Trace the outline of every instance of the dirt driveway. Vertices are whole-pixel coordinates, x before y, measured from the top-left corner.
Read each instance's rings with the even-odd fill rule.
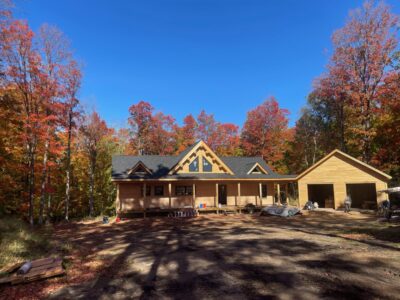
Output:
[[[194,219],[176,220],[161,218],[136,219],[116,224],[102,225],[98,223],[61,226],[57,229],[57,237],[85,254],[80,258],[73,258],[66,278],[60,279],[65,286],[51,294],[51,298],[76,299],[121,299],[134,298],[147,299],[151,298],[192,299],[217,298],[222,299],[256,299],[260,298],[295,299],[345,298],[358,299],[400,299],[400,249],[399,245],[400,227],[379,225],[374,217],[354,213],[350,216],[335,212],[321,212],[287,219],[251,215],[219,216],[202,216]],[[74,281],[74,272],[79,269],[81,279]]]

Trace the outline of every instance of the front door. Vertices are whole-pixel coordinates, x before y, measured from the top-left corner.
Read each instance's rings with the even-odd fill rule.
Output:
[[[218,196],[219,204],[224,205],[228,204],[227,203],[227,186],[225,185],[219,185],[218,188]]]

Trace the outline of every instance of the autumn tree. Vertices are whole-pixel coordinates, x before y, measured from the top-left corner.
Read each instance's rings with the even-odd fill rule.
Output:
[[[288,117],[289,111],[285,109],[280,108],[278,102],[274,97],[271,97],[260,105],[247,113],[247,118],[244,124],[241,137],[241,144],[245,155],[250,156],[261,156],[264,160],[278,171],[282,171],[285,169],[282,163],[286,149],[287,149],[290,132],[288,129]]]
[[[218,124],[217,129],[215,150],[218,155],[227,156],[236,156],[241,155],[240,145],[239,126],[231,123],[221,123],[223,124]]]
[[[352,120],[352,130],[359,136],[361,155],[364,161],[370,162],[372,155],[372,142],[376,132],[374,124],[375,118],[374,110],[378,107],[378,89],[384,82],[386,72],[390,69],[392,57],[397,46],[397,17],[391,13],[388,7],[382,3],[375,6],[372,1],[366,1],[362,8],[352,11],[349,19],[345,26],[334,33],[333,38],[334,52],[328,69],[330,73],[341,74],[337,77],[344,78],[345,85],[336,84],[337,94],[344,94],[350,98],[350,102],[357,118]]]
[[[197,119],[197,139],[202,140],[213,150],[215,151],[216,150],[217,142],[217,131],[218,123],[215,119],[213,114],[207,114],[203,109],[198,116]]]
[[[176,150],[176,145],[175,120],[172,116],[163,114],[162,112],[155,113],[154,108],[150,103],[142,101],[133,105],[129,108],[130,116],[128,120],[133,136],[132,137],[132,143],[136,152],[140,155],[158,154],[161,155],[173,154]]]
[[[128,120],[129,125],[131,126],[131,130],[133,135],[133,143],[135,150],[139,155],[143,155],[148,152],[152,142],[149,138],[149,134],[152,123],[152,116],[154,109],[149,102],[141,101],[139,103],[132,105],[129,109],[130,116]]]
[[[176,144],[175,119],[169,115],[166,115],[161,112],[159,112],[152,116],[151,121],[149,133],[147,138],[150,139],[151,143],[149,143],[148,154],[167,155],[173,154],[175,152]]]
[[[40,57],[33,47],[33,38],[34,34],[26,22],[16,20],[2,30],[1,54],[7,67],[5,75],[6,79],[10,84],[15,86],[21,96],[24,115],[21,116],[23,121],[24,135],[26,154],[28,196],[29,208],[29,219],[31,225],[34,221],[34,214],[35,179],[35,166],[37,151],[38,139],[42,133],[40,124],[42,111],[40,100],[37,91],[40,75]]]
[[[42,57],[41,70],[41,74],[38,85],[38,93],[43,111],[43,115],[41,123],[44,133],[42,161],[41,188],[41,196],[39,208],[39,224],[43,223],[43,217],[46,194],[46,185],[48,178],[47,171],[49,155],[51,151],[62,151],[58,149],[61,144],[56,142],[57,137],[56,133],[62,124],[62,120],[59,117],[62,113],[64,106],[60,100],[64,97],[65,87],[63,85],[62,75],[73,76],[73,71],[69,67],[67,73],[64,69],[68,67],[71,59],[71,54],[68,41],[60,30],[55,27],[44,24],[39,31],[39,39],[38,44],[40,45],[38,50]]]
[[[80,128],[81,134],[81,139],[82,146],[84,150],[88,156],[89,162],[89,216],[94,216],[94,203],[95,181],[95,174],[97,170],[96,168],[102,140],[105,137],[109,134],[109,130],[106,124],[95,111],[88,116],[84,120],[84,122]]]
[[[179,153],[183,151],[188,147],[194,144],[196,140],[197,129],[198,125],[196,120],[191,113],[183,119],[183,126],[181,127],[176,127],[175,130],[177,134],[177,153]]]
[[[65,129],[66,127],[67,141],[65,151],[66,162],[66,166],[65,199],[65,211],[64,215],[65,221],[69,219],[70,190],[71,170],[71,147],[73,128],[75,127],[76,121],[75,120],[80,113],[76,109],[80,101],[77,98],[77,93],[79,89],[81,82],[81,73],[77,63],[73,60],[70,60],[63,70],[61,74],[62,82],[62,92],[64,100],[63,113],[65,117],[66,122],[62,122]]]
[[[374,140],[377,149],[375,155],[373,156],[372,163],[392,175],[395,181],[400,182],[400,118],[400,75],[398,70],[391,72],[385,79],[385,84],[380,87],[379,94],[380,106],[381,108],[377,117],[379,121],[376,129],[377,133]]]
[[[197,117],[197,129],[196,134],[197,140],[203,140],[214,151],[219,155],[232,155],[240,153],[239,148],[240,142],[239,131],[239,127],[233,124],[229,123],[223,123],[216,121],[213,114],[207,114],[203,109]]]

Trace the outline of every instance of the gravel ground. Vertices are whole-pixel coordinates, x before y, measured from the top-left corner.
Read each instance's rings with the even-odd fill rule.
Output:
[[[62,285],[50,294],[50,298],[59,299],[170,299],[315,299],[400,299],[400,233],[400,226],[377,223],[375,216],[356,213],[326,212],[311,213],[287,219],[252,215],[209,215],[192,219],[176,220],[165,218],[153,218],[129,220],[118,224],[101,225],[97,223],[78,223],[59,227],[56,231],[57,238],[71,244],[73,248],[81,250],[81,258],[73,257],[68,273],[72,274],[73,270],[88,263],[96,265],[81,272],[92,272],[94,276],[87,276],[79,282],[66,278],[62,279]]]

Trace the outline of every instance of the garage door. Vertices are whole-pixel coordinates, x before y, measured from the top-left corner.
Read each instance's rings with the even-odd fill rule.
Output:
[[[347,194],[350,194],[352,201],[352,207],[356,208],[367,209],[376,209],[377,205],[377,199],[376,188],[375,183],[370,183],[368,184],[346,184]]]
[[[334,208],[334,191],[333,184],[309,184],[307,185],[308,189],[308,200],[314,202],[312,203],[317,202],[320,208]]]

